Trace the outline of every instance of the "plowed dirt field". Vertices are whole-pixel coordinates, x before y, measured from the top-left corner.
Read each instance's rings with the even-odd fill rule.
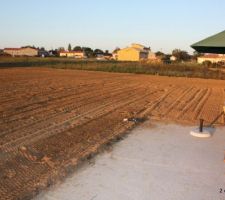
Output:
[[[81,71],[40,68],[14,68],[0,70],[0,195],[0,199],[8,200],[15,199],[29,199],[42,189],[47,187],[57,180],[72,172],[79,161],[93,153],[103,144],[114,138],[118,137],[130,128],[134,126],[134,122],[123,121],[124,118],[137,117],[146,117],[153,119],[175,121],[182,123],[196,124],[201,117],[209,124],[218,117],[217,124],[223,124],[223,118],[221,114],[225,99],[225,81],[181,78],[126,74]]]

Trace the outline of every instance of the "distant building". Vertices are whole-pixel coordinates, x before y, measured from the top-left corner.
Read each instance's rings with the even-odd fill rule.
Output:
[[[212,63],[216,63],[221,62],[225,63],[225,55],[223,54],[206,54],[203,56],[201,56],[197,58],[197,62],[200,64],[202,64],[206,61],[208,61]]]
[[[38,54],[38,50],[36,48],[28,47],[24,47],[20,48],[6,48],[4,49],[4,53],[8,54],[14,57],[17,56],[37,56]]]
[[[81,58],[86,58],[85,52],[81,51],[60,51],[59,56],[62,57],[74,58],[78,58],[83,59]]]
[[[148,60],[149,55],[150,51],[150,48],[148,48],[142,45],[138,44],[132,44],[131,47],[126,48],[119,50],[118,49],[117,55],[117,59],[120,61],[135,61]]]

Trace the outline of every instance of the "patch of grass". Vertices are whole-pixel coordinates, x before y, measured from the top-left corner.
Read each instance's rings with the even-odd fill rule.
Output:
[[[162,76],[185,77],[190,77],[212,79],[221,79],[225,80],[225,73],[218,68],[213,70],[207,66],[201,65],[194,63],[170,64],[151,64],[135,62],[129,62],[107,61],[85,60],[81,60],[62,58],[4,58],[0,58],[0,67],[45,67],[61,69],[68,69],[85,70],[94,71],[115,72],[124,73],[145,74],[158,75]]]

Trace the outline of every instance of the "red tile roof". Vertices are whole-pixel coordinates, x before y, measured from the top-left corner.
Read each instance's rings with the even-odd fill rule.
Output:
[[[60,53],[83,53],[83,51],[60,51]]]
[[[22,47],[20,48],[4,48],[4,50],[20,50],[28,48],[35,49],[36,51],[36,48],[30,47]]]
[[[4,48],[4,50],[20,50],[22,48]]]

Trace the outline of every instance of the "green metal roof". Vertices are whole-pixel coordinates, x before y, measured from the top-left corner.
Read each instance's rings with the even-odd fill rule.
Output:
[[[206,53],[218,53],[225,54],[225,30],[217,34],[200,41],[190,46],[199,52]]]

